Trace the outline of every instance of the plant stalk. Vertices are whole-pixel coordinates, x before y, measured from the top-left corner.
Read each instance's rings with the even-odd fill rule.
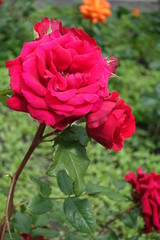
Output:
[[[108,229],[108,225],[109,225],[116,220],[121,218],[122,217],[124,213],[128,212],[135,208],[139,205],[139,202],[126,209],[122,212],[118,214],[107,222],[102,228],[99,233],[98,236],[102,234],[107,227]]]
[[[43,135],[46,126],[43,122],[42,124],[40,124],[38,129],[32,142],[22,162],[16,172],[13,176],[10,187],[7,199],[5,212],[4,217],[4,222],[0,230],[0,240],[4,240],[4,238],[7,225],[8,227],[9,221],[13,213],[15,208],[13,199],[14,197],[14,193],[17,181],[18,180],[20,175],[22,172],[30,157],[38,145],[41,143]]]

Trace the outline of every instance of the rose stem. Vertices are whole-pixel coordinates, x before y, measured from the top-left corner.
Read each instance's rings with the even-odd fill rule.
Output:
[[[3,240],[5,240],[4,239],[6,228],[11,217],[15,207],[14,206],[13,200],[15,187],[18,179],[20,175],[28,161],[30,157],[34,151],[37,146],[41,143],[42,137],[46,126],[43,122],[42,124],[40,124],[38,129],[32,142],[32,143],[29,148],[22,162],[16,172],[17,173],[14,173],[11,183],[7,199],[5,212],[4,221],[4,222],[1,229],[0,239]]]
[[[118,214],[107,222],[102,228],[98,235],[98,236],[102,234],[107,227],[108,229],[108,225],[115,221],[117,219],[121,218],[122,217],[124,213],[128,212],[135,208],[140,204],[138,203],[135,204],[130,207],[126,209],[122,212]]]

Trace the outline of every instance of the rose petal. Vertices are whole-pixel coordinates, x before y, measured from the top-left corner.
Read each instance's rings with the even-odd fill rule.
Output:
[[[49,28],[49,19],[46,17],[42,19],[41,22],[37,22],[34,26],[34,30],[37,32],[40,37],[46,34],[47,34],[47,32]]]
[[[37,95],[40,96],[44,96],[46,90],[40,82],[40,79],[37,70],[36,66],[36,62],[35,58],[29,58],[28,60],[23,63],[23,72],[22,74],[23,80],[26,86],[28,86],[29,89]]]
[[[21,95],[14,93],[11,98],[7,99],[7,103],[10,108],[15,110],[24,112],[28,112],[27,106],[28,104],[24,97],[21,96]]]
[[[45,123],[47,126],[51,126],[55,128],[55,125],[59,126],[58,125],[58,123],[65,119],[65,117],[64,116],[60,116],[55,113],[51,112],[47,110],[37,109],[34,108],[29,105],[28,106],[28,110],[32,117],[36,119],[41,123]],[[64,126],[63,124],[63,129],[67,124],[67,122]]]

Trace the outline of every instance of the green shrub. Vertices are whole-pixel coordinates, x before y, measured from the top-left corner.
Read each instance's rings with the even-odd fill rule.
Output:
[[[11,59],[15,57],[19,54],[24,42],[32,39],[33,32],[29,30],[33,28],[32,27],[31,23],[28,18],[31,13],[34,9],[32,2],[32,0],[24,1],[19,0],[13,1],[11,1],[7,0],[9,1],[4,1],[4,3],[0,8],[0,49],[1,55],[0,64],[4,66],[4,60]]]

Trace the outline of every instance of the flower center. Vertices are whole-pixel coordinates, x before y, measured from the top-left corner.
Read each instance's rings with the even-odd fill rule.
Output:
[[[62,71],[60,72],[63,77],[66,78],[67,78],[67,77],[69,73],[65,71]]]

